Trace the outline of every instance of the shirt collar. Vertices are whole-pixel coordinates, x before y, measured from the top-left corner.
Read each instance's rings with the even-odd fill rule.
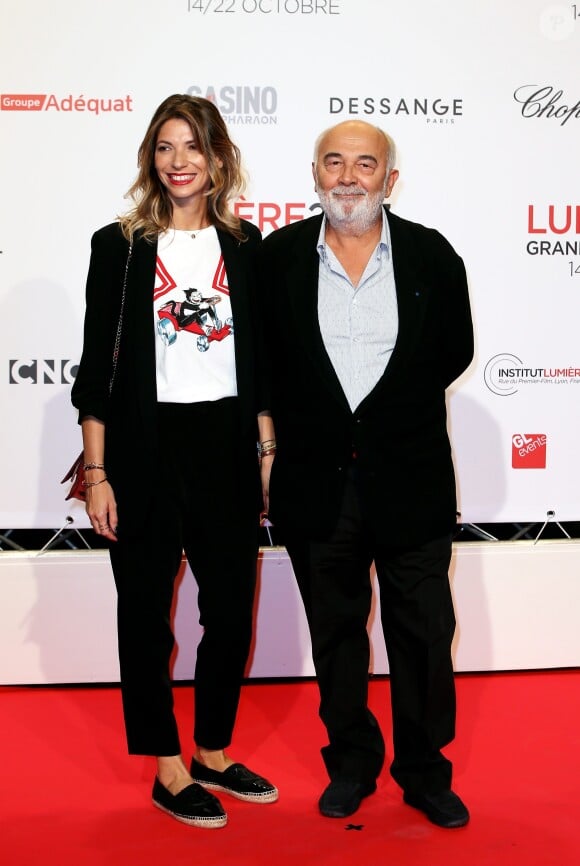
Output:
[[[382,208],[382,224],[381,235],[378,246],[378,255],[385,254],[388,259],[390,256],[390,232],[385,208]],[[327,246],[325,238],[327,219],[324,214],[317,243],[317,250],[322,261],[327,261]]]

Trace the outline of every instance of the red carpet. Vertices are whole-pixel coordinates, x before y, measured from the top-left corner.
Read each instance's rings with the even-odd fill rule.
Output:
[[[191,863],[203,866],[339,866],[484,866],[576,866],[580,860],[580,675],[579,671],[458,676],[458,739],[446,752],[455,762],[455,787],[470,807],[472,819],[468,827],[448,832],[432,826],[421,814],[402,803],[400,792],[384,770],[376,794],[367,799],[351,821],[321,818],[315,804],[326,780],[318,750],[324,741],[317,715],[317,689],[313,682],[247,685],[244,691],[236,737],[229,754],[273,779],[282,791],[278,804],[258,806],[221,797],[230,818],[225,829],[203,830],[183,826],[151,806],[150,792],[154,771],[153,759],[127,758],[122,730],[119,692],[114,688],[0,688],[3,754],[0,793],[0,852],[3,864],[22,866],[41,864],[64,866],[166,866]],[[176,705],[187,757],[191,715],[191,688],[176,688]],[[371,683],[371,703],[388,737],[388,680]]]

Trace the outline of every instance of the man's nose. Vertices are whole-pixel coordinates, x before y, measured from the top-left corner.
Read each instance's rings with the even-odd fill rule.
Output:
[[[356,183],[356,171],[354,165],[349,165],[345,163],[343,166],[340,177],[340,182],[346,185],[351,185]]]

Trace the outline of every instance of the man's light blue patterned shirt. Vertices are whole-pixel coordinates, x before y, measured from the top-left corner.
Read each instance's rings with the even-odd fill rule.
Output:
[[[375,249],[357,286],[353,285],[339,261],[325,241],[326,216],[323,220],[317,246],[319,257],[318,315],[320,328],[325,347],[350,406],[353,411],[370,392],[383,374],[390,359],[398,334],[398,313],[389,228],[384,210],[380,242]]]

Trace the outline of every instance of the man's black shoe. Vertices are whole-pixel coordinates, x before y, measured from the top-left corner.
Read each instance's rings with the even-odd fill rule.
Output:
[[[327,817],[340,818],[349,816],[357,811],[363,798],[373,793],[376,789],[376,783],[365,783],[343,780],[333,780],[327,786],[319,800],[319,807],[321,814]]]
[[[405,803],[423,812],[432,823],[444,828],[458,828],[467,824],[470,816],[466,807],[458,796],[452,790],[446,790],[436,793],[413,793],[404,792],[403,799]]]

